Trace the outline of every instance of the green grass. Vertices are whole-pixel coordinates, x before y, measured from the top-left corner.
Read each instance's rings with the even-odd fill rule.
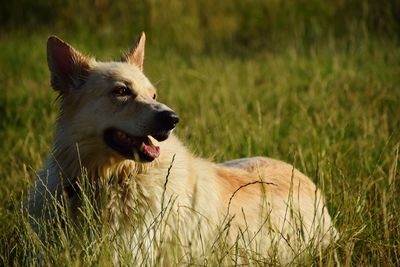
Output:
[[[280,51],[261,51],[244,58],[227,53],[203,54],[180,53],[176,50],[162,51],[148,47],[146,53],[145,72],[157,87],[160,99],[174,109],[182,117],[176,133],[196,155],[218,161],[256,155],[268,156],[289,162],[311,177],[326,194],[329,211],[336,219],[335,223],[341,235],[340,240],[327,251],[322,258],[312,263],[323,266],[335,265],[334,253],[340,265],[400,266],[400,181],[400,49],[396,41],[372,39],[367,36],[359,40],[336,41],[332,39],[317,45],[294,45]],[[56,93],[50,89],[45,52],[46,34],[37,33],[30,36],[9,35],[0,39],[0,148],[3,153],[0,159],[0,254],[0,258],[4,265],[32,265],[38,250],[50,256],[44,260],[64,265],[85,264],[102,265],[110,262],[110,256],[104,248],[105,237],[100,233],[95,241],[83,239],[75,246],[62,236],[55,236],[58,243],[40,248],[34,234],[28,231],[19,211],[19,206],[27,189],[35,178],[35,171],[40,169],[51,146],[57,110]],[[131,45],[92,36],[90,43],[86,37],[70,37],[69,42],[84,52],[89,52],[101,59],[118,58],[120,52]],[[215,265],[223,252],[218,251],[208,256],[208,265]]]

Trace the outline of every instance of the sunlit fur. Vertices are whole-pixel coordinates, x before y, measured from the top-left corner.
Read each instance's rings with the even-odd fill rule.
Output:
[[[168,226],[164,233],[166,239],[178,239],[183,247],[189,247],[194,255],[204,252],[215,240],[218,235],[225,231],[224,240],[232,244],[236,241],[239,247],[259,253],[267,257],[275,253],[282,261],[288,261],[308,246],[316,249],[326,247],[337,235],[326,208],[323,196],[310,179],[290,165],[277,160],[262,157],[248,158],[217,164],[193,156],[174,135],[159,144],[161,151],[160,157],[148,164],[126,159],[104,144],[102,133],[107,127],[114,126],[136,136],[147,133],[146,127],[151,124],[151,107],[156,101],[151,98],[156,90],[141,71],[142,62],[100,62],[83,56],[67,44],[52,40],[64,50],[63,46],[71,48],[67,52],[85,62],[84,83],[77,88],[54,88],[61,91],[59,116],[57,121],[54,146],[30,196],[29,213],[35,218],[42,216],[43,203],[53,196],[59,199],[63,188],[73,183],[84,174],[92,184],[101,184],[107,201],[102,207],[108,216],[107,220],[113,232],[122,237],[134,251],[136,242],[147,237],[140,236],[140,231],[148,227],[157,215],[162,213],[162,209],[169,209]],[[110,93],[115,83],[123,80],[131,82],[138,96],[136,100],[121,105]],[[143,41],[130,53],[141,52],[136,58],[143,59],[144,45]],[[79,207],[79,197],[71,196],[71,207]],[[57,70],[49,63],[52,76],[57,75]],[[79,214],[79,209],[75,208],[71,212]],[[148,250],[154,249],[149,240]],[[47,214],[49,220],[55,214]],[[73,64],[81,64],[75,60]]]

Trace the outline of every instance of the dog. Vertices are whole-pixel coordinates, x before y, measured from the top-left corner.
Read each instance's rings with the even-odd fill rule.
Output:
[[[120,61],[100,62],[79,52],[69,44],[54,36],[49,37],[47,44],[47,57],[51,78],[51,86],[59,95],[60,108],[52,151],[31,192],[28,206],[30,217],[51,220],[59,212],[57,208],[44,212],[44,205],[51,199],[66,200],[73,215],[78,215],[82,191],[76,186],[80,176],[86,176],[89,182],[96,185],[95,195],[104,199],[106,204],[98,207],[107,214],[105,222],[113,233],[137,255],[138,244],[141,240],[148,251],[154,251],[157,245],[145,236],[146,229],[168,208],[169,216],[164,216],[165,226],[163,233],[164,240],[175,240],[184,249],[191,250],[192,255],[200,254],[216,244],[217,239],[226,242],[231,251],[238,247],[267,257],[276,254],[279,261],[289,261],[300,254],[307,246],[315,249],[324,248],[337,238],[337,232],[327,211],[323,195],[309,178],[289,164],[274,159],[263,157],[244,158],[217,164],[193,156],[172,132],[179,122],[179,117],[170,107],[157,101],[156,89],[144,74],[143,67],[146,34],[142,33],[134,45]],[[36,218],[32,224],[37,231]]]

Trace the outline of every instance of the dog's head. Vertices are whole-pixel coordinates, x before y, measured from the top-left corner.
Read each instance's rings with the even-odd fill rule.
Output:
[[[151,162],[160,155],[160,148],[153,143],[166,140],[171,132],[175,127],[179,120],[175,112],[165,105],[156,101],[156,90],[143,73],[143,68],[145,37],[143,32],[138,40],[123,60],[115,62],[100,62],[85,56],[63,41],[53,36],[48,39],[47,48],[48,65],[51,73],[51,86],[60,93],[62,100],[60,119],[63,126],[63,131],[67,132],[71,139],[83,149],[97,147],[91,152],[100,154],[99,147],[103,149],[104,153],[109,153],[142,162]]]

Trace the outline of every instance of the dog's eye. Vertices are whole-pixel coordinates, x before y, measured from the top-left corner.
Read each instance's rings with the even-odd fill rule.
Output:
[[[154,93],[153,97],[154,101],[157,97],[157,94]]]
[[[124,86],[116,86],[113,91],[113,95],[114,94],[117,96],[127,96],[132,95],[132,93],[130,89],[128,87]]]

